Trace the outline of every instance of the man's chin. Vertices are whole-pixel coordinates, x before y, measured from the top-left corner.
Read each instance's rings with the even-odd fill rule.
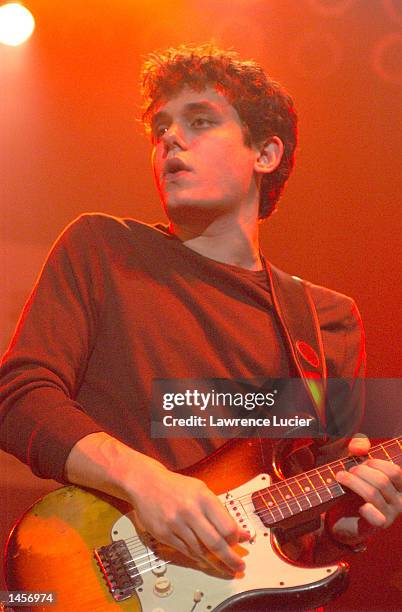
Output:
[[[222,207],[215,203],[200,201],[181,200],[173,198],[164,202],[164,208],[167,216],[173,223],[184,223],[204,221],[211,221],[218,217],[222,214]]]

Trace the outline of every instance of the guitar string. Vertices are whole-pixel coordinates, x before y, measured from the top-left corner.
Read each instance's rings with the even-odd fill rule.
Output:
[[[148,548],[141,542],[144,554],[134,559],[134,558],[129,561],[127,561],[123,564],[128,565],[134,563],[134,566],[137,571],[137,573],[129,576],[133,578],[138,575],[142,575],[159,567],[167,564],[172,563],[172,561],[159,558],[153,550]],[[142,566],[148,564],[151,566],[144,570],[138,571],[138,568]],[[148,561],[142,562],[139,565],[135,562],[148,557]],[[134,551],[134,550],[139,547],[133,546],[128,547],[130,552]],[[263,525],[259,525],[261,529],[266,527]],[[155,564],[154,566],[150,565],[153,563]],[[150,559],[151,555],[154,558]]]
[[[261,512],[257,510],[252,513],[259,517],[265,515],[270,514],[277,509],[283,515],[282,509],[289,511],[289,503],[295,502],[297,503],[301,500],[306,500],[312,494],[319,498],[318,504],[313,504],[309,499],[309,506],[305,510],[315,507],[332,499],[336,499],[332,496],[325,500],[320,500],[320,494],[326,493],[332,493],[330,490],[336,488],[340,495],[344,493],[342,486],[335,479],[330,483],[325,483],[315,487],[314,486],[308,491],[295,494],[292,491],[292,496],[282,501],[276,501],[269,508],[265,507]],[[270,490],[289,493],[287,492],[291,491],[287,483],[292,485],[296,483],[300,487],[299,481],[302,478],[309,480],[308,475],[317,477],[319,468],[317,468],[305,473],[287,479],[287,480],[272,484],[265,488],[254,493],[263,493]],[[242,504],[242,500],[248,503],[253,503],[252,500],[248,501],[250,497],[250,493],[242,496],[235,498],[224,504],[227,509],[233,505],[230,502]],[[348,461],[354,461],[353,457],[341,459],[321,467],[325,468],[338,463]],[[402,457],[402,452],[397,455],[393,456],[394,461]],[[126,542],[132,541],[129,537]],[[333,492],[337,498],[336,492]],[[290,516],[294,516],[292,512]]]
[[[306,477],[307,481],[311,475],[313,477],[318,475],[326,469],[328,469],[333,472],[330,466],[340,465],[341,469],[345,469],[344,463],[352,462],[356,465],[360,462],[353,456],[336,460],[328,464],[312,469],[307,472],[293,476],[283,481],[269,485],[265,489],[285,490],[289,488],[287,484],[299,484],[299,481]],[[293,495],[293,499],[303,499],[306,497],[305,493]],[[388,448],[394,444],[402,444],[397,440],[381,446]],[[396,459],[402,457],[402,453],[400,452],[392,457],[394,464]],[[314,490],[318,490],[322,491],[328,487],[320,485],[320,486],[311,491],[308,491],[314,493]],[[248,494],[239,497],[232,501],[239,501],[249,496]],[[341,485],[334,479],[332,484],[341,488]],[[369,459],[373,451],[381,450],[378,448],[374,448],[369,454]],[[279,503],[282,507],[286,507],[286,503]],[[402,446],[400,446],[400,450],[402,451]],[[264,492],[264,489],[259,490]]]
[[[136,571],[133,575],[129,574],[131,578],[135,578],[143,575],[147,573],[152,571],[157,568],[161,565],[166,565],[171,562],[168,560],[160,560],[151,549],[147,548],[137,536],[137,538],[133,537],[126,540],[126,542],[130,541],[136,541],[136,540],[140,542],[144,553],[141,557],[136,558],[138,559],[133,558],[125,564],[134,564]],[[345,458],[337,461],[322,467],[328,467],[337,463],[345,461],[347,459],[352,459],[350,458]],[[248,495],[243,495],[242,498],[245,499],[245,498],[249,499],[248,504],[254,505],[250,498],[250,494]],[[141,559],[148,557],[147,561],[143,562],[137,566],[135,562]],[[128,547],[130,552],[134,552],[137,545]],[[138,567],[140,567],[149,564],[149,567],[145,568],[142,570],[138,571]],[[382,445],[382,447],[388,447],[395,443],[393,440],[392,443]],[[398,455],[391,458],[394,460],[402,456],[402,454],[398,454]],[[328,487],[319,487],[318,490],[326,490]],[[310,473],[317,471],[315,470],[311,470],[305,474],[306,476]],[[236,500],[232,500],[238,503],[241,498],[237,498]],[[259,512],[252,512],[258,516],[259,516]],[[306,497],[301,495],[296,497]],[[284,503],[282,507],[287,507]],[[153,562],[156,565],[152,565]],[[270,487],[266,487],[269,489]]]
[[[341,485],[335,479],[332,483],[328,483],[328,485],[316,487],[306,493],[291,496],[283,502],[274,503],[261,511],[252,512],[260,518],[270,516],[274,519],[274,524],[284,519],[293,516],[304,509],[297,510],[295,513],[291,510],[290,506],[291,502],[299,504],[300,499],[306,500],[306,497],[311,505],[303,510],[307,510],[311,508],[317,508],[325,503],[335,499],[340,496],[333,490],[335,489],[341,494],[345,493],[345,492]],[[402,466],[402,454],[397,456],[393,457],[395,463]],[[315,493],[318,498],[318,503],[311,503],[310,495]],[[266,490],[275,488],[285,490],[290,488],[288,487],[277,487],[273,486],[268,486]],[[282,516],[277,520],[274,513],[276,509]],[[330,494],[326,499],[321,499],[321,495],[322,493]],[[263,488],[260,492],[264,492]]]
[[[282,492],[291,490],[286,483],[292,484],[297,483],[301,476],[309,476],[307,475],[317,476],[319,468],[308,471],[302,475],[297,475],[282,482],[276,483],[258,491],[261,492],[274,490]],[[289,502],[304,500],[309,496],[304,492],[302,493],[294,494],[288,499],[282,501],[278,501],[269,508],[264,508],[262,513],[256,510],[253,514],[260,516],[267,513],[271,513],[271,511],[276,509],[280,511],[283,509],[289,509]],[[344,492],[340,484],[335,479],[330,483],[326,483],[317,487],[314,487],[306,493],[310,494],[314,493],[319,497],[324,492],[331,493],[331,488],[336,488],[340,494]],[[246,502],[250,497],[250,493],[231,500],[234,504],[241,503],[242,498]],[[327,467],[346,460],[353,460],[353,457],[349,457],[342,460],[335,461],[323,467]],[[402,452],[392,458],[395,460],[402,457]],[[232,506],[229,501],[224,503],[226,507]],[[331,494],[331,497],[323,502],[324,503],[330,499],[334,499]],[[127,538],[126,542],[131,541],[131,538]],[[309,507],[315,507],[312,503]],[[251,500],[246,503],[252,503],[252,500]],[[317,505],[321,505],[321,501]]]
[[[161,559],[155,555],[154,551],[151,551],[154,558],[148,562],[142,563],[137,565],[134,558],[133,560],[124,563],[127,565],[134,562],[135,574],[129,574],[130,578],[136,578],[156,569],[161,566],[170,564],[173,561],[166,559],[168,560]],[[138,571],[138,567],[140,567],[145,564],[149,563],[149,567]],[[145,554],[141,557],[143,558],[150,555]],[[133,570],[133,568],[128,569],[129,572]],[[265,528],[263,524],[260,528]],[[155,562],[154,566],[150,565]]]
[[[244,514],[249,521],[256,516],[262,520],[268,517],[274,520],[272,526],[284,519],[293,516],[293,513],[289,514],[289,505],[282,504],[282,508],[286,508],[287,512],[285,515],[278,507],[265,508],[261,511],[256,510],[252,500],[248,499],[246,504],[250,507],[244,510]],[[127,538],[126,543],[130,550],[134,555],[138,552],[144,550],[144,545],[138,536],[137,537]],[[275,518],[274,509],[281,511],[281,516]],[[320,502],[317,506],[312,505],[304,509],[307,510],[315,507],[317,508],[322,503]],[[328,501],[333,498],[329,498],[323,502]],[[270,525],[264,525],[268,528]],[[323,487],[322,490],[326,490]]]
[[[131,554],[134,555],[141,550],[144,554],[141,556],[143,557],[149,555],[150,550],[154,556],[155,554],[152,549],[146,548],[144,544],[140,538],[135,536],[125,540]],[[284,503],[274,506],[270,509],[264,508],[263,512],[255,510],[254,504],[248,495],[243,497],[247,497],[247,504],[253,508],[251,512],[244,510],[245,513],[248,519],[250,513],[251,517],[256,516],[260,518],[264,516],[273,515],[272,510],[276,508],[279,509],[280,507],[289,509],[289,504]],[[320,492],[327,491],[327,486],[317,488]],[[129,562],[134,562],[142,557],[138,557],[133,559]],[[290,518],[281,516],[283,517],[279,521],[275,520],[274,524],[281,521],[284,518]],[[300,494],[299,498],[306,496]],[[398,457],[402,457],[401,453]],[[233,500],[237,502],[239,500]],[[321,503],[317,504],[321,506]],[[330,500],[325,500],[324,502]]]
[[[168,560],[160,560],[151,549],[145,546],[138,536],[125,539],[126,545],[130,540],[134,545],[127,546],[130,554],[134,553],[141,548],[143,553],[140,557],[133,558],[129,561],[125,562],[125,564],[133,564],[136,569],[137,573],[129,576],[132,578],[141,575],[158,568],[160,565],[164,565],[171,562]],[[273,514],[269,509],[264,509],[264,512],[253,511],[252,514],[260,517],[264,514]],[[386,447],[388,448],[396,443],[400,444],[399,441],[390,441],[392,442],[380,446],[382,448]],[[353,459],[353,456],[332,462],[333,465],[340,462],[343,462],[349,459]],[[317,491],[321,491],[330,489],[326,486],[321,486],[313,490]],[[254,505],[251,499],[249,499],[250,495],[241,496],[248,499],[247,503],[254,507]],[[278,507],[280,506],[289,508],[289,504],[283,503],[272,507]],[[138,568],[144,565],[148,565],[151,566],[138,572]],[[393,463],[395,459],[402,457],[402,453],[392,457]],[[149,558],[145,561],[137,565],[138,561],[147,557]],[[306,475],[312,472],[316,472],[316,470],[309,470],[311,471],[304,474]],[[296,495],[295,497],[305,497],[305,495]],[[235,503],[239,502],[240,498],[236,498]],[[329,464],[321,467],[329,467],[331,464]],[[380,449],[377,448],[372,450],[375,451]],[[151,564],[155,562],[155,566]],[[338,483],[337,483],[340,488],[342,489]],[[272,488],[271,486],[266,488]]]

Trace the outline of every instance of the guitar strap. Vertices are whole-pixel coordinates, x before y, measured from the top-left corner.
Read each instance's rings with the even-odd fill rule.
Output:
[[[302,381],[315,411],[321,431],[326,432],[326,392],[327,372],[321,332],[317,314],[308,286],[302,279],[283,272],[263,259],[269,282],[274,306],[296,373]]]

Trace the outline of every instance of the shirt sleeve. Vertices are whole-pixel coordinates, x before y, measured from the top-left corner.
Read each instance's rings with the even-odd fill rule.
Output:
[[[102,273],[87,216],[83,215],[65,229],[52,248],[18,322],[15,334],[1,364],[0,371],[0,447],[29,465],[34,474],[43,478],[51,478],[64,482],[63,471],[70,450],[79,439],[101,429],[82,409],[74,399],[80,386],[97,333],[97,324],[103,293]]]

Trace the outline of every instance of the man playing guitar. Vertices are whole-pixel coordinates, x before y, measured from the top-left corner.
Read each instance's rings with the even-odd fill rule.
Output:
[[[293,165],[297,137],[296,114],[291,97],[254,62],[240,60],[236,54],[205,46],[178,48],[150,56],[144,66],[143,87],[145,101],[144,124],[153,137],[152,170],[169,226],[152,226],[99,214],[83,215],[67,228],[54,246],[20,320],[16,335],[2,363],[1,447],[28,463],[36,475],[91,488],[128,502],[146,533],[195,560],[203,559],[229,576],[244,571],[245,563],[235,547],[247,537],[203,480],[176,472],[208,455],[220,445],[216,440],[187,439],[151,440],[149,427],[152,380],[156,378],[284,378],[292,374],[291,358],[284,344],[267,281],[267,271],[259,244],[259,223],[273,212]],[[338,471],[336,481],[357,495],[327,511],[325,528],[316,532],[317,545],[330,557],[339,558],[343,546],[358,549],[371,534],[391,525],[402,511],[402,471],[395,463],[371,458],[348,471]],[[364,341],[359,314],[352,299],[308,283],[320,324],[329,377],[362,378],[364,367]],[[354,436],[347,449],[352,455],[366,455],[371,445],[367,438]],[[362,398],[352,397],[356,411]]]

